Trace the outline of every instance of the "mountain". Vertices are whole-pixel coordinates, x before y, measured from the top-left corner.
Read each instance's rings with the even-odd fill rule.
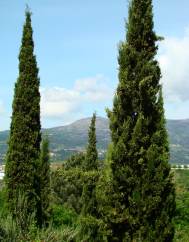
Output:
[[[72,154],[76,152],[84,151],[87,144],[88,130],[91,118],[86,118],[77,121],[69,125],[47,129],[42,129],[43,135],[48,135],[50,142],[50,149],[52,161],[62,161],[68,157]],[[169,135],[171,155],[170,163],[179,164],[189,164],[189,119],[187,120],[167,120],[167,128]],[[108,145],[110,141],[110,135],[108,119],[100,117],[97,117],[96,124],[97,141],[97,145],[100,157],[103,158],[105,154]],[[5,156],[9,131],[2,131],[0,134],[0,162],[2,162]]]
[[[66,158],[75,152],[82,151],[84,151],[87,144],[88,134],[88,129],[91,119],[92,118],[86,118],[77,121],[69,125],[44,130],[43,133],[48,135],[50,142],[51,156],[53,160],[62,160]],[[98,143],[97,141],[97,147],[99,151],[100,156],[103,157],[107,148],[108,144],[110,141],[110,137],[108,119],[97,117],[96,122],[96,131]]]
[[[178,164],[189,164],[189,119],[186,119],[182,120],[167,120],[167,128],[169,136],[170,145],[171,157],[171,163]]]

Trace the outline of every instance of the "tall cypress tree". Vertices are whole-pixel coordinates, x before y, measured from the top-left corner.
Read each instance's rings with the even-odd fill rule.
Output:
[[[23,29],[22,43],[21,45],[19,57],[19,76],[15,85],[15,91],[14,95],[12,117],[10,131],[9,145],[7,154],[6,171],[7,200],[10,211],[14,212],[15,205],[19,193],[23,194],[28,199],[28,212],[34,212],[36,204],[36,190],[35,192],[36,185],[34,179],[36,175],[40,151],[41,134],[40,115],[40,98],[39,87],[40,81],[39,81],[37,64],[35,55],[34,54],[34,50],[33,33],[31,23],[31,13],[27,8],[26,13],[26,20]]]
[[[174,233],[172,218],[174,214],[175,204],[175,195],[169,163],[169,151],[164,117],[163,102],[160,83],[161,73],[158,63],[155,59],[158,48],[156,42],[160,39],[155,33],[153,29],[154,25],[153,21],[152,0],[131,0],[129,8],[129,16],[127,26],[126,40],[120,44],[118,60],[119,66],[119,82],[114,99],[113,110],[108,112],[110,120],[110,126],[112,134],[113,149],[111,165],[112,169],[114,194],[113,194],[114,204],[111,221],[113,233],[112,237],[112,241],[172,241]]]

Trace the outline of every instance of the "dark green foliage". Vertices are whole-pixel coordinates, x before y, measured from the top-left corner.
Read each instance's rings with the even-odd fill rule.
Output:
[[[98,219],[98,203],[96,197],[96,186],[99,178],[98,163],[98,154],[96,146],[96,130],[95,125],[96,119],[96,115],[94,112],[89,129],[88,136],[88,143],[86,155],[83,166],[84,171],[83,176],[83,186],[81,200],[82,206],[81,213],[79,219],[79,227],[78,240],[81,241],[97,241],[95,240],[103,241],[100,234],[100,225],[102,224],[102,220]]]
[[[77,241],[89,241],[93,242],[98,241],[108,241],[107,239],[110,234],[110,232],[107,227],[107,225],[102,218],[102,213],[99,212],[99,205],[100,199],[98,199],[97,190],[100,174],[98,171],[94,170],[90,171],[84,172],[84,176],[83,191],[81,199],[82,203],[82,207],[81,214],[78,221],[78,227],[79,229],[77,237]],[[107,189],[104,187],[100,187],[103,189]],[[104,193],[104,190],[103,191],[101,190],[102,193]]]
[[[36,180],[38,181],[37,192],[38,197],[37,208],[37,220],[40,227],[45,226],[48,224],[50,217],[50,198],[51,194],[50,181],[50,163],[49,146],[49,142],[47,138],[44,138],[42,142],[41,148],[41,152],[39,164],[39,171],[37,175]]]
[[[98,153],[96,147],[96,130],[95,125],[96,119],[96,115],[94,112],[91,122],[88,133],[88,143],[86,155],[83,166],[84,170],[85,170],[84,175],[83,187],[82,196],[82,210],[81,212],[82,216],[90,215],[92,216],[96,216],[97,211],[96,190],[96,184],[98,180],[99,175],[98,170]]]
[[[0,217],[5,216],[7,216],[8,213],[6,203],[6,189],[2,188],[0,188]]]
[[[83,188],[83,181],[84,177],[83,170],[83,163],[85,159],[85,155],[83,153],[79,153],[77,154],[72,156],[72,157],[65,161],[61,168],[58,169],[51,173],[51,182],[54,198],[54,203],[57,205],[61,205],[68,208],[69,209],[73,210],[75,213],[79,215],[81,211],[82,204],[81,203],[81,199]]]
[[[88,144],[86,152],[86,156],[85,161],[83,165],[84,170],[88,171],[99,168],[98,167],[98,154],[96,146],[97,141],[96,140],[96,129],[95,125],[96,119],[96,114],[94,113],[92,118],[88,133]]]
[[[113,199],[114,192],[113,188],[111,163],[112,163],[113,146],[111,142],[106,153],[106,158],[104,162],[104,166],[100,173],[100,175],[96,188],[96,196],[98,203],[98,214],[99,218],[103,221],[103,230],[104,240],[106,237],[107,241],[114,241],[114,236],[112,232],[112,220],[116,215],[114,207],[115,205],[115,199]]]
[[[90,215],[86,215],[85,217],[80,217],[79,223],[80,223],[79,231],[76,238],[78,239],[75,241],[82,242],[88,241],[93,242],[99,241],[103,242],[107,242],[108,241],[107,238],[103,221],[102,220]]]
[[[6,176],[7,200],[9,209],[13,212],[16,205],[16,199],[20,192],[26,196],[28,201],[28,213],[34,213],[36,202],[36,194],[34,182],[34,176],[38,171],[37,162],[39,158],[40,150],[41,133],[40,116],[40,100],[39,85],[38,70],[36,60],[34,53],[34,45],[32,37],[31,14],[27,9],[26,14],[26,21],[24,25],[23,32],[22,43],[19,56],[19,76],[15,85],[14,99],[12,108],[13,108],[11,124],[9,144],[6,161]]]
[[[68,170],[74,168],[82,168],[85,158],[85,154],[83,153],[77,153],[79,154],[72,155],[69,159],[64,162],[63,166],[65,170]]]
[[[127,25],[127,30],[126,41],[120,44],[118,61],[119,63],[119,83],[116,94],[114,99],[113,110],[108,112],[110,120],[110,126],[112,134],[113,149],[111,166],[113,179],[113,193],[112,198],[114,201],[113,212],[110,217],[110,222],[112,225],[113,236],[113,241],[172,241],[174,233],[172,218],[174,214],[175,204],[175,200],[174,187],[172,183],[172,178],[170,174],[170,166],[168,165],[169,155],[167,136],[165,125],[162,94],[159,82],[161,75],[160,69],[158,63],[155,59],[157,48],[156,42],[159,38],[156,35],[153,29],[152,0],[132,0],[129,9],[129,19]]]
[[[84,171],[83,180],[83,190],[81,200],[82,198],[82,208],[81,212],[82,216],[90,215],[95,217],[97,214],[97,209],[96,190],[96,185],[98,181],[99,176],[99,172],[94,170],[91,171],[85,172]]]
[[[52,173],[52,187],[54,198],[54,202],[55,204],[70,208],[78,214],[80,214],[82,205],[81,202],[81,198],[83,187],[83,172],[82,170],[78,168],[74,168],[66,170],[63,168],[57,170]]]

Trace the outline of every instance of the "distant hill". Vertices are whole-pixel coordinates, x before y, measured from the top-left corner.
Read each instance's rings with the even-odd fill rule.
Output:
[[[85,150],[86,144],[87,146],[88,133],[88,129],[91,119],[92,118],[86,118],[77,121],[69,125],[44,130],[43,133],[48,135],[50,142],[50,146],[53,160],[63,160],[75,152],[81,151]],[[110,137],[108,119],[97,117],[96,122],[96,131],[98,143],[97,141],[97,147],[99,151],[101,157],[103,157],[110,141]]]
[[[168,120],[167,123],[167,128],[169,135],[170,144],[171,158],[171,163],[180,164],[189,164],[189,119],[184,119],[186,120]]]
[[[88,129],[90,122],[90,118],[86,118],[77,121],[69,125],[47,129],[43,129],[43,134],[47,134],[49,138],[50,142],[50,146],[51,156],[53,161],[61,161],[67,158],[72,154],[80,151],[84,151],[87,144],[87,137]],[[171,163],[180,164],[189,164],[189,120],[167,120],[167,127],[169,135],[170,142],[171,158]],[[106,118],[97,117],[96,123],[97,131],[97,145],[99,152],[100,157],[104,157],[107,147],[110,141],[109,122]],[[0,134],[0,162],[2,162],[4,158],[6,152],[7,146],[7,142],[9,131],[2,131]]]

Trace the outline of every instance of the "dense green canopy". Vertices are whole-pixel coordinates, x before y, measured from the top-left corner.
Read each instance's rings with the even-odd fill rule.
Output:
[[[27,9],[26,14],[26,21],[24,25],[22,41],[19,57],[19,76],[15,85],[15,91],[14,95],[13,106],[9,143],[6,162],[6,178],[7,192],[8,206],[13,213],[15,206],[16,201],[17,203],[18,194],[21,193],[28,198],[28,202],[29,204],[28,209],[31,213],[35,211],[36,195],[36,186],[39,186],[34,182],[38,171],[37,167],[40,153],[41,132],[40,117],[40,101],[38,69],[35,55],[34,54],[34,44],[32,36],[33,33],[31,23],[31,14]]]
[[[114,216],[112,219],[113,235],[116,241],[155,241],[172,241],[174,232],[172,221],[175,207],[175,201],[174,188],[170,174],[169,157],[169,151],[165,123],[163,105],[163,100],[160,82],[161,74],[158,62],[155,58],[158,48],[156,43],[158,38],[153,29],[154,25],[153,21],[152,4],[152,0],[131,0],[129,8],[129,14],[127,28],[126,40],[120,44],[118,60],[119,66],[119,82],[114,99],[113,110],[108,112],[110,120],[110,126],[112,134],[113,147],[112,158],[112,168],[115,205],[114,210]]]

